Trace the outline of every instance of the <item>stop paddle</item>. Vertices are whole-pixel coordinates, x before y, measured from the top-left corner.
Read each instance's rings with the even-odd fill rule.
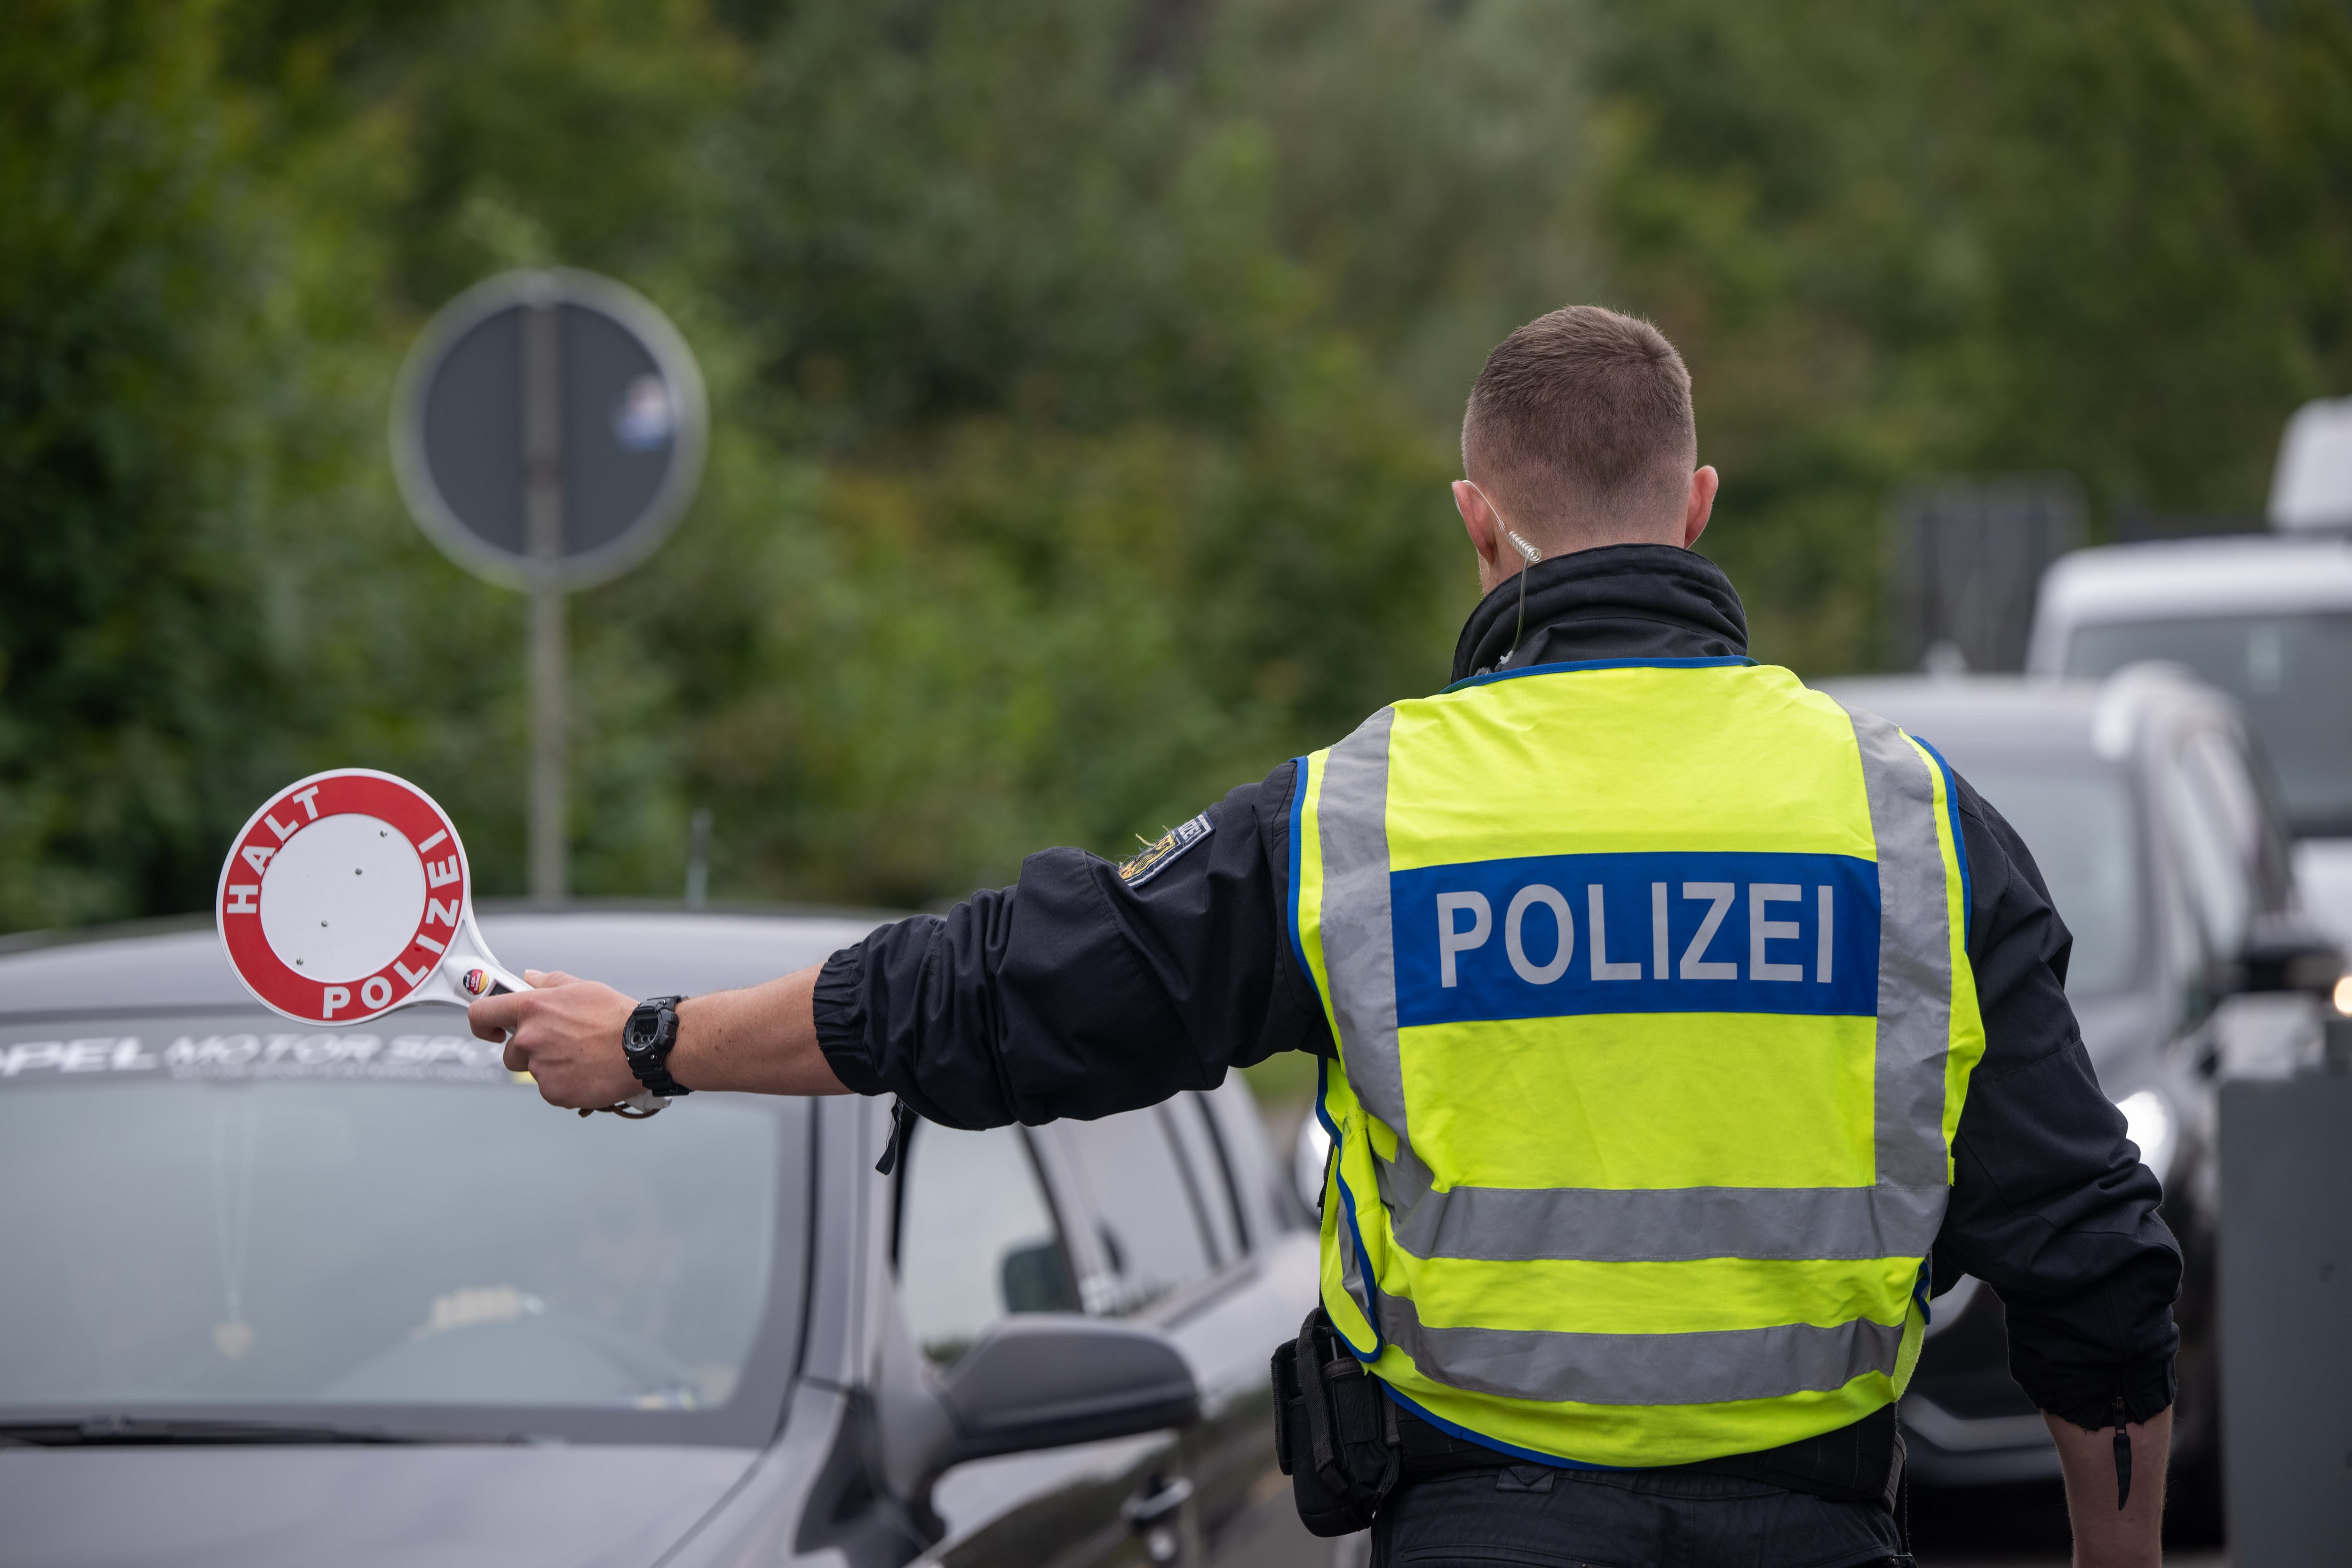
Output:
[[[315,773],[287,786],[255,813],[236,837],[224,864],[215,898],[216,924],[229,963],[246,989],[271,1011],[310,1025],[363,1023],[401,1008],[432,1002],[464,1005],[478,997],[530,987],[498,963],[479,932],[472,906],[470,869],[456,826],[433,798],[411,783],[383,772],[353,768]],[[647,1092],[626,1103],[645,1115],[667,1103]]]

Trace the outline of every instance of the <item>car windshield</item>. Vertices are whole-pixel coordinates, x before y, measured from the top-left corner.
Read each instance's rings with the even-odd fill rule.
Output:
[[[1995,761],[1972,766],[1954,756],[1967,782],[2016,829],[2039,866],[2056,908],[2074,938],[2065,989],[2077,999],[2123,991],[2137,975],[2141,937],[2139,845],[2134,800],[2122,777],[2113,773],[2062,770]]]
[[[500,1066],[499,1048],[463,1034],[462,1015],[436,1009],[367,1029],[301,1032],[254,1018],[0,1025],[0,1422],[41,1414],[157,1414],[341,1422],[358,1411],[366,1426],[640,1440],[728,1441],[772,1429],[793,1340],[807,1166],[807,1101],[697,1097],[645,1121],[555,1111]]]
[[[2305,837],[2352,836],[2352,613],[2218,616],[2089,626],[2075,630],[2066,652],[2067,674],[2098,679],[2136,661],[2157,659],[2177,661],[2238,699],[2270,757],[2293,830]]]

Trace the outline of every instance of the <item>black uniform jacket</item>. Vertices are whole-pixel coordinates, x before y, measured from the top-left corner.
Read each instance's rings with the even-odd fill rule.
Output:
[[[1286,1049],[1336,1055],[1318,997],[1291,952],[1287,917],[1289,817],[1296,764],[1286,762],[1260,783],[1240,785],[1205,813],[1212,829],[1144,878],[1123,881],[1118,865],[1075,848],[1047,849],[1025,860],[1016,887],[978,893],[943,916],[918,916],[886,927],[826,963],[815,992],[815,1027],[832,1068],[852,1090],[895,1093],[929,1121],[966,1128],[1103,1116],[1220,1083],[1228,1071]],[[2126,1140],[2124,1120],[2099,1089],[2062,985],[2072,942],[2032,858],[2013,830],[1963,782],[1958,794],[1971,890],[1969,943],[1988,1042],[1958,1123],[1955,1185],[1931,1266],[1939,1286],[1971,1273],[1993,1287],[2006,1305],[2012,1371],[2036,1405],[2092,1428],[2111,1424],[2116,1396],[2141,1421],[2170,1404],[2179,1251],[2158,1212],[2160,1186]],[[1525,638],[1510,667],[1582,659],[1744,656],[1745,616],[1730,582],[1705,557],[1670,546],[1616,545],[1551,558],[1528,572]],[[1454,660],[1455,679],[1498,664],[1515,635],[1517,579],[1486,596],[1465,626]]]

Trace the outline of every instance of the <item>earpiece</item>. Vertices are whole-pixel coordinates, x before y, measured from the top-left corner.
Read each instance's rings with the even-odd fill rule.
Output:
[[[1541,550],[1520,535],[1506,522],[1500,510],[1474,480],[1465,480],[1492,511],[1504,538],[1523,559],[1523,566],[1516,575],[1519,578],[1519,593],[1514,637],[1511,647],[1497,663],[1496,669],[1507,668],[1516,654],[1524,632],[1527,569],[1542,562],[1545,558]]]

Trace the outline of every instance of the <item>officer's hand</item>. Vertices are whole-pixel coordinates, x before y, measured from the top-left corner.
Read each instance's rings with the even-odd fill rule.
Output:
[[[570,1109],[600,1109],[625,1101],[643,1089],[629,1068],[623,1048],[623,1029],[636,1003],[611,987],[558,972],[524,971],[524,979],[536,989],[483,998],[468,1007],[468,1024],[478,1038],[506,1041],[504,1062],[509,1070],[530,1073],[548,1103]]]

